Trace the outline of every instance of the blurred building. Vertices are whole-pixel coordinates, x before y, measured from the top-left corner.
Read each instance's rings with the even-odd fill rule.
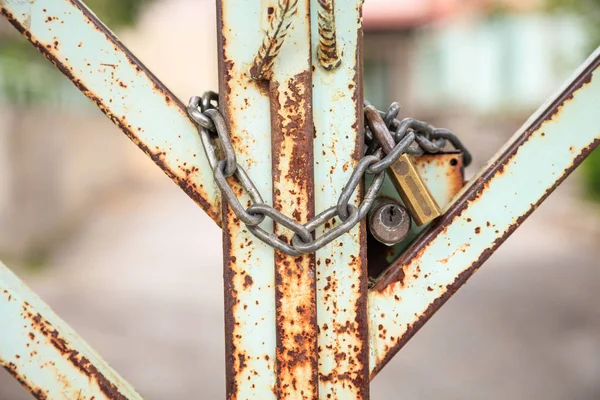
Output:
[[[114,131],[110,122],[65,79],[40,56],[39,61],[25,62],[4,55],[0,60],[0,254],[5,260],[24,259],[35,263],[41,262],[48,250],[78,227],[80,221],[103,197],[106,190],[126,181],[128,175],[125,142]]]
[[[458,134],[474,155],[474,162],[467,172],[467,179],[492,157],[548,97],[555,93],[587,56],[585,26],[573,15],[547,13],[541,0],[366,0],[364,8],[365,36],[364,40],[365,96],[373,104],[382,109],[387,108],[392,101],[399,101],[402,106],[401,116],[408,116],[426,121],[436,126],[450,129]]]
[[[371,102],[382,107],[394,100],[400,101],[409,113],[440,115],[450,113],[497,114],[530,112],[555,90],[585,57],[585,34],[580,22],[575,16],[543,13],[544,2],[540,0],[501,1],[483,0],[366,0],[364,9],[365,37],[365,79],[367,95]]]
[[[146,157],[88,100],[41,55],[25,53],[32,48],[4,18],[0,18],[0,259],[40,263],[46,254],[68,237],[73,235],[93,211],[122,188],[138,185],[148,179],[166,179]],[[124,43],[182,99],[216,88],[216,20],[214,2],[210,0],[158,0],[145,7],[136,26],[117,32]],[[8,40],[22,42],[23,47],[10,52],[1,45]]]
[[[394,100],[404,105],[404,113],[456,131],[472,148],[478,162],[484,162],[546,97],[553,92],[584,57],[582,29],[574,17],[545,15],[540,10],[542,0],[366,0],[364,8],[366,97],[381,109]],[[26,64],[15,59],[13,55],[0,52],[0,253],[5,258],[42,252],[74,230],[85,216],[115,188],[133,185],[143,176],[162,177],[155,167],[87,100],[41,56]],[[158,0],[145,8],[137,26],[118,34],[125,44],[182,99],[217,87],[216,24],[214,0]],[[0,24],[0,41],[18,33],[2,18]]]

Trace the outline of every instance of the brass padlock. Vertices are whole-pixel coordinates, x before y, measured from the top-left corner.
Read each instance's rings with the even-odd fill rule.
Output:
[[[419,175],[412,159],[408,154],[403,154],[388,170],[388,174],[405,205],[409,210],[416,224],[419,226],[429,223],[441,215],[441,210],[425,184]],[[367,121],[372,132],[380,144],[383,151],[386,154],[390,153],[394,148],[396,144],[385,123],[378,110],[371,106],[367,106],[365,110]]]

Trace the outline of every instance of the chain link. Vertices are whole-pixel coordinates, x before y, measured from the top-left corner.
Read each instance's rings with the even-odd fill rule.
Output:
[[[265,203],[255,185],[246,172],[237,162],[235,153],[225,121],[218,109],[218,95],[213,92],[207,92],[201,97],[192,97],[188,106],[188,114],[198,125],[202,144],[214,174],[214,178],[224,198],[235,214],[247,227],[250,232],[259,239],[277,250],[292,256],[313,253],[326,246],[351,230],[366,217],[373,205],[384,183],[386,171],[404,153],[417,155],[441,152],[448,142],[456,149],[462,152],[465,166],[471,162],[471,155],[460,141],[451,131],[444,129],[437,129],[424,122],[408,118],[400,121],[397,118],[401,108],[398,103],[393,103],[386,112],[380,112],[387,128],[395,139],[396,145],[393,150],[385,156],[369,128],[365,127],[365,141],[368,150],[364,157],[358,162],[340,196],[336,205],[324,211],[305,224],[301,224]],[[274,222],[287,228],[295,234],[289,244],[260,226],[267,217]],[[366,175],[373,175],[374,179],[358,207],[350,203],[357,189]],[[227,179],[235,177],[249,197],[252,203],[250,207],[244,208]],[[318,237],[314,237],[317,229],[337,218],[339,222]]]

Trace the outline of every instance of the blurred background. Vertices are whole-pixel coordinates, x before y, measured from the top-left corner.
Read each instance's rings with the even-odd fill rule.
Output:
[[[148,399],[224,398],[223,327],[220,230],[81,94],[2,19],[0,24],[0,257]],[[600,282],[600,205],[600,156],[598,152],[541,207],[470,282],[432,320],[372,383],[372,398],[457,399],[600,399],[600,307],[596,306]],[[381,108],[400,100],[404,114],[456,131],[476,156],[468,176],[482,166],[548,96],[555,92],[581,62],[600,44],[600,0],[365,0],[365,82],[367,99]],[[88,0],[88,4],[139,58],[182,99],[217,87],[215,6],[213,0]],[[0,400],[27,399],[29,395],[0,370]]]

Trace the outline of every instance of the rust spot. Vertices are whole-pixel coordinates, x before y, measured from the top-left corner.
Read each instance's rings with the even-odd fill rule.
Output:
[[[38,313],[33,310],[29,305],[25,305],[27,318],[31,321],[32,328],[45,337],[53,347],[59,351],[72,365],[91,380],[93,380],[100,390],[108,399],[121,400],[126,400],[126,397],[119,392],[116,386],[93,365],[90,360],[76,350],[71,348],[69,343],[54,327],[50,322],[46,320]]]
[[[52,44],[45,44],[38,41],[31,33],[28,28],[24,25],[5,8],[1,8],[0,13],[58,69],[83,93],[98,106],[103,113],[116,125],[174,181],[219,224],[221,215],[211,205],[207,200],[207,196],[200,186],[194,187],[189,178],[181,177],[175,172],[176,168],[166,163],[162,160],[145,145],[132,129],[122,118],[113,114],[109,106],[110,102],[101,98],[87,87],[80,79],[74,75],[67,59],[63,61],[58,58],[57,53],[59,44],[57,40]],[[115,44],[115,51],[124,53],[131,65],[135,67],[137,71],[144,73],[159,92],[170,98],[181,114],[189,119],[185,105],[171,92],[134,56],[129,51],[88,9],[76,1],[71,3],[80,10],[94,28],[105,35],[107,40]],[[103,64],[112,68],[117,68],[112,64]]]
[[[316,397],[318,380],[316,314],[316,267],[314,254],[298,257],[288,256],[276,251],[275,260],[276,300],[276,347],[277,377],[276,390],[279,398],[300,398],[309,399]],[[271,103],[273,194],[273,201],[276,208],[303,224],[314,217],[313,146],[311,101],[312,87],[311,73],[306,71],[285,82],[271,81],[269,91]],[[292,233],[276,223],[275,232],[284,243],[291,243]],[[310,65],[308,53],[306,65]]]
[[[29,381],[28,383],[27,377],[19,373],[18,368],[14,363],[10,362],[3,365],[6,371],[16,380],[37,399],[42,400],[46,400],[48,397],[47,391],[41,388],[33,386]]]
[[[509,164],[519,150],[545,122],[558,118],[563,105],[574,97],[574,93],[582,87],[590,82],[592,78],[592,72],[600,66],[600,58],[596,58],[581,74],[542,114],[525,130],[523,134],[508,146],[503,154],[485,170],[462,196],[413,247],[394,264],[388,273],[387,272],[372,290],[382,293],[398,283],[405,273],[404,269],[409,265],[413,259],[420,256],[437,236],[447,229],[450,224],[462,215],[471,203],[477,201],[488,188],[491,181],[503,174],[505,165]],[[600,140],[596,139],[576,157],[570,167],[566,169],[561,177],[547,190],[545,194],[522,215],[504,232],[500,234],[489,248],[482,252],[476,261],[455,279],[438,298],[434,300],[415,323],[410,326],[402,337],[395,339],[395,343],[388,351],[382,361],[380,361],[371,375],[372,379],[431,317],[481,266],[491,255],[522,223],[570,174],[596,148],[600,145]]]
[[[413,158],[419,170],[423,170],[428,166],[433,165],[439,172],[435,174],[435,179],[441,179],[445,180],[448,187],[448,196],[444,205],[449,203],[462,189],[464,185],[464,171],[462,153],[454,152],[449,152],[420,156]],[[376,279],[390,267],[389,260],[397,258],[397,252],[395,248],[386,246],[382,244],[369,235],[367,244],[368,254],[369,276]],[[456,165],[452,166],[452,161],[456,161]],[[472,222],[469,218],[466,222]],[[405,284],[401,283],[402,287]]]

